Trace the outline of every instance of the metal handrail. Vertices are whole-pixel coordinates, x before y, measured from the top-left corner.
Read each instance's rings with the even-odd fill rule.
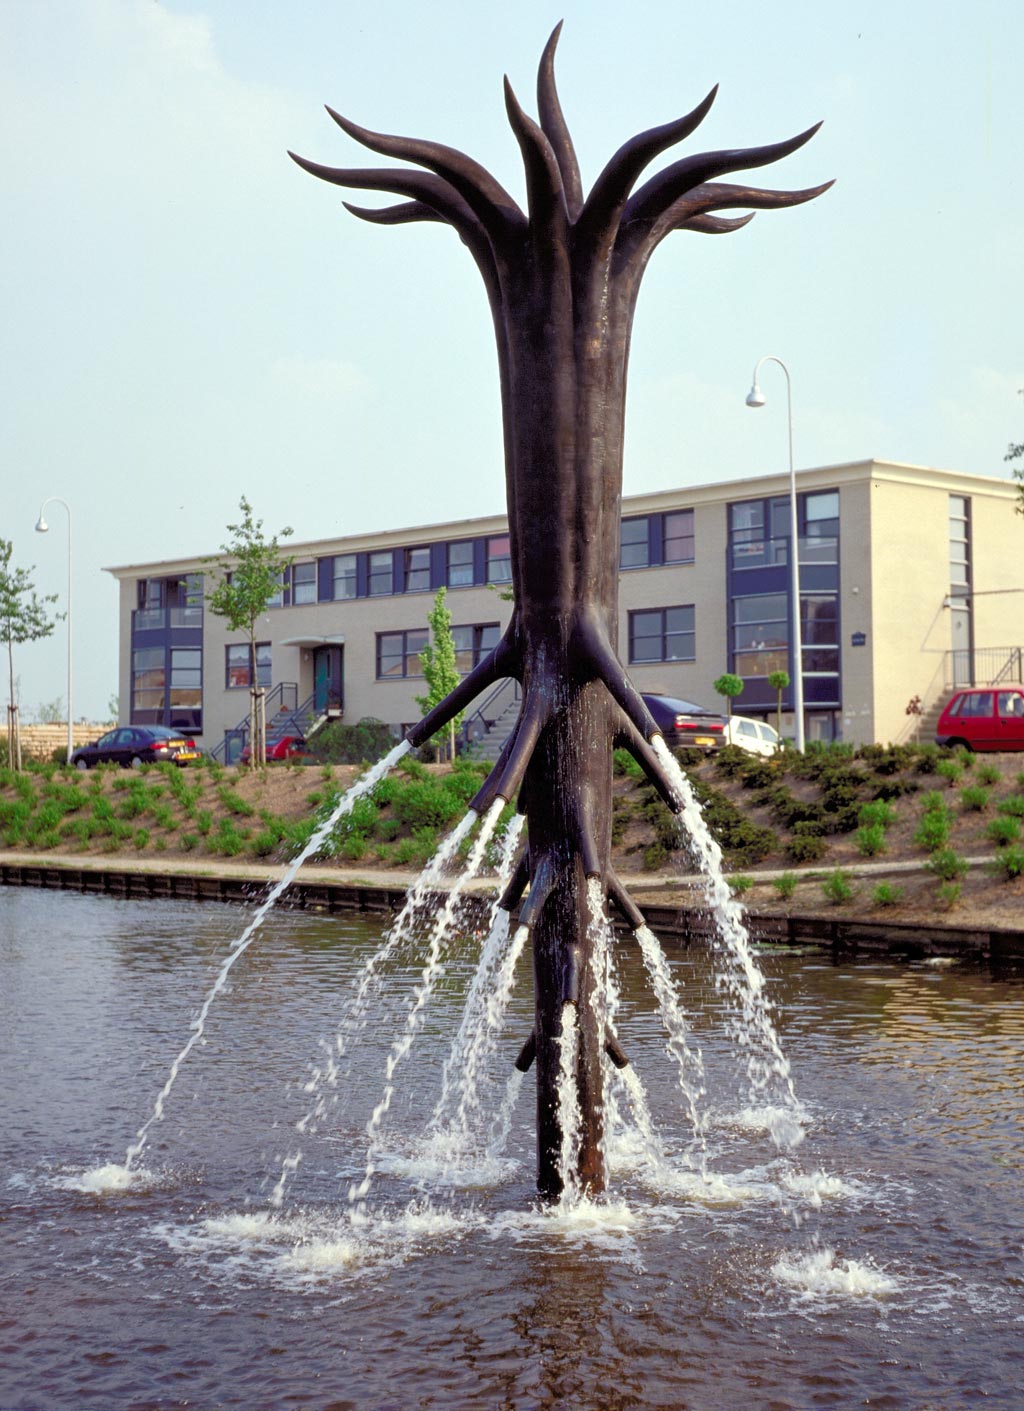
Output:
[[[297,709],[298,695],[298,684],[294,682],[279,682],[264,699],[264,714],[268,713],[268,708],[273,707],[272,715],[276,715],[281,710],[286,710],[294,713]],[[226,731],[223,739],[209,751],[211,757],[218,760],[225,756],[228,735],[235,737],[241,734],[243,741],[243,749],[248,740],[250,719],[248,711],[238,725]],[[290,692],[295,703],[289,707],[284,705],[285,692]]]
[[[471,714],[464,719],[460,734],[463,745],[467,745],[487,734],[496,719],[503,713],[507,706],[519,700],[521,692],[520,683],[515,677],[502,678]],[[512,693],[509,700],[503,703],[500,710],[494,711],[495,705],[512,687]]]

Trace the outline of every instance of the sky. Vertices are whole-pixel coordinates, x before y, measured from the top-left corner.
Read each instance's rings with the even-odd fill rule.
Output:
[[[787,467],[785,384],[780,369],[763,369],[764,410],[744,407],[755,360],[770,353],[791,371],[796,466],[835,464],[871,457],[1007,478],[1006,444],[1024,438],[1024,279],[1019,57],[1024,48],[1024,7],[1016,0],[730,1],[518,0],[517,4],[246,0],[3,0],[0,4],[0,341],[0,530],[41,591],[67,597],[67,513],[48,505],[49,534],[32,532],[44,497],[63,497],[73,514],[74,716],[103,720],[116,687],[116,585],[103,567],[217,552],[245,494],[270,533],[291,525],[296,541],[501,512],[504,508],[499,397],[490,318],[479,273],[453,231],[437,225],[376,228],[348,215],[340,192],[296,168],[286,149],[330,165],[383,165],[332,124],[325,103],[372,129],[433,138],[470,152],[522,201],[521,161],[504,113],[502,74],[533,113],[537,60],[556,21],[565,19],[557,60],[559,92],[588,186],[625,138],[687,112],[718,82],[719,98],[699,131],[658,165],[688,152],[775,142],[825,120],[809,145],[760,176],[770,186],[800,188],[835,178],[835,188],[809,206],[762,214],[728,237],[675,233],[655,253],[641,291],[632,341],[623,492],[629,494],[777,472]],[[64,628],[16,653],[23,719],[65,694],[67,644]]]

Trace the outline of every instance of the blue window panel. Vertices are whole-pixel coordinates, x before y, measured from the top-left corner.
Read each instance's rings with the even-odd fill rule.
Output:
[[[357,554],[357,596],[363,598],[368,596],[368,579],[369,575],[368,564],[368,555],[365,551]]]
[[[447,578],[447,546],[444,542],[431,544],[431,590],[435,592],[438,588],[445,586]]]
[[[664,564],[663,516],[659,514],[652,514],[648,519],[648,563],[653,566]]]
[[[329,601],[333,599],[333,557],[322,557],[317,560],[317,602]]]
[[[476,539],[473,546],[474,553],[473,560],[473,579],[474,585],[481,585],[486,583],[486,539]]]

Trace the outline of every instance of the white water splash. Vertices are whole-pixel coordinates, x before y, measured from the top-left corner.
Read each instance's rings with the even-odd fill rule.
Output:
[[[756,1101],[773,1083],[781,1088],[783,1101],[789,1106],[793,1120],[788,1130],[779,1134],[787,1138],[802,1130],[801,1109],[797,1101],[790,1068],[769,1013],[764,976],[756,962],[744,920],[743,908],[733,895],[725,877],[720,848],[707,827],[687,777],[660,735],[656,735],[650,743],[670,782],[680,808],[680,816],[691,849],[704,874],[706,891],[722,947],[729,962],[721,980],[740,1012],[734,1035],[747,1056],[746,1067],[752,1099]]]
[[[802,1256],[781,1258],[770,1271],[779,1282],[796,1291],[803,1300],[810,1301],[824,1297],[878,1298],[893,1294],[900,1288],[899,1281],[870,1262],[837,1258],[831,1249],[823,1248]]]
[[[410,1052],[423,1022],[425,1009],[442,970],[446,948],[452,937],[453,925],[465,886],[480,870],[489,841],[507,801],[498,796],[484,817],[463,871],[450,888],[436,916],[420,981],[414,990],[402,1032],[393,1043],[386,1062],[384,1091],[366,1126],[368,1142],[365,1173],[362,1181],[349,1187],[349,1203],[363,1203],[369,1191],[375,1167],[375,1147],[381,1127],[391,1105],[395,1089],[394,1076],[397,1069]]]

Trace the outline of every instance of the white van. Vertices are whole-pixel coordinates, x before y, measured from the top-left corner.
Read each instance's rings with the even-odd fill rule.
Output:
[[[753,754],[764,756],[773,756],[781,747],[781,742],[775,729],[766,722],[734,715],[729,722],[729,742]]]

